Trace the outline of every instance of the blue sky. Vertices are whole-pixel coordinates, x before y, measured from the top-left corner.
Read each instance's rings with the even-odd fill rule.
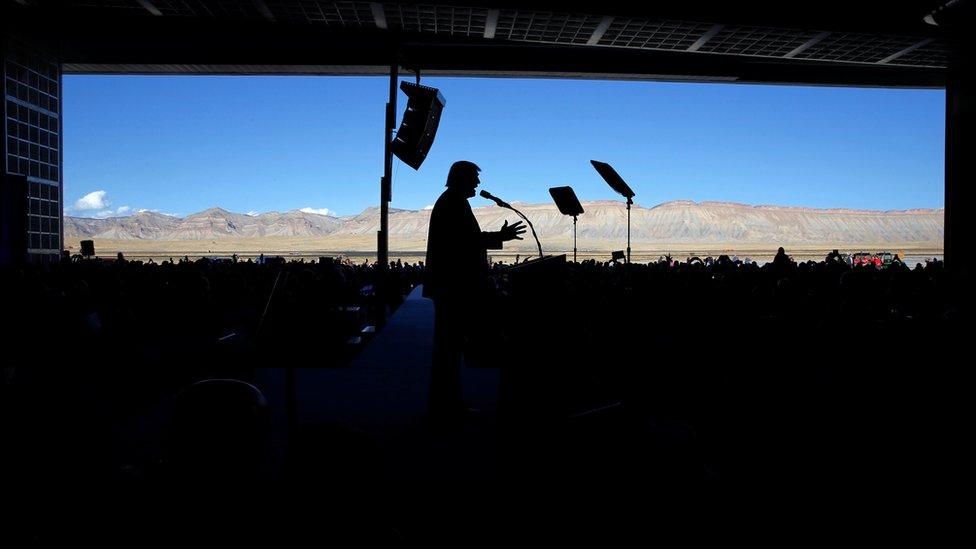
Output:
[[[483,188],[509,201],[548,202],[550,186],[571,185],[582,200],[618,199],[588,163],[591,158],[611,163],[636,192],[635,202],[645,206],[681,199],[803,206],[878,209],[943,207],[944,91],[922,90],[560,80],[425,78],[423,84],[439,87],[448,101],[432,151],[418,172],[396,160],[392,207],[417,210],[433,203],[441,192],[450,163],[461,158],[481,165]],[[387,78],[66,76],[64,80],[64,175],[66,214],[98,216],[128,214],[141,209],[184,215],[215,206],[243,213],[306,208],[348,216],[378,204],[382,159],[383,110],[388,90]],[[401,93],[398,117],[406,100]],[[488,205],[478,197],[472,205]]]

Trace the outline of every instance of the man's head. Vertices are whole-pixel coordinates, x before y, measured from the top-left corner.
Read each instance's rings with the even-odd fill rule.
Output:
[[[462,160],[455,162],[451,167],[447,179],[446,187],[465,192],[467,197],[473,197],[475,194],[475,189],[480,183],[479,175],[480,169],[477,165],[471,162]]]

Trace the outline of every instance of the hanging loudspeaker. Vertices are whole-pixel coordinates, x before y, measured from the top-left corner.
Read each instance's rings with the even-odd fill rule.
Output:
[[[408,102],[406,110],[403,115],[402,122],[392,143],[392,152],[405,163],[413,168],[418,169],[425,159],[433,142],[446,101],[438,89],[411,83],[403,81],[400,86],[401,90],[408,96]]]

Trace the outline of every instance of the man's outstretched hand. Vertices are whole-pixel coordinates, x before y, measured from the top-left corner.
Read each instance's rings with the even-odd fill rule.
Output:
[[[507,219],[499,232],[501,236],[502,242],[516,239],[518,240],[522,240],[521,235],[525,233],[526,231],[525,227],[522,221],[518,221],[511,225],[508,225]]]

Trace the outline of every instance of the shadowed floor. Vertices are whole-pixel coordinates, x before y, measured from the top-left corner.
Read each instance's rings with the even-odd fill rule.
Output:
[[[295,372],[298,425],[332,423],[364,433],[377,445],[383,457],[383,477],[391,484],[393,498],[403,504],[404,522],[424,530],[437,529],[434,524],[424,524],[424,515],[409,505],[411,500],[436,496],[443,489],[455,494],[475,494],[486,499],[497,477],[497,428],[496,415],[499,369],[462,368],[462,381],[466,403],[482,411],[458,430],[447,433],[432,432],[425,424],[433,332],[433,302],[421,296],[422,287],[417,287],[407,298],[376,337],[353,363],[345,368],[297,368]],[[267,368],[257,371],[257,380],[272,407],[276,433],[285,433],[285,368]],[[280,449],[286,442],[277,436]]]

